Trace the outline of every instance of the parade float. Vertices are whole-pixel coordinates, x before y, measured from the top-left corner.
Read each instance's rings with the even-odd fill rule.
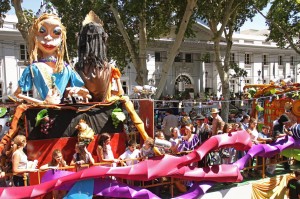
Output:
[[[30,65],[24,72],[19,82],[19,87],[15,93],[16,98],[16,104],[9,131],[2,139],[0,145],[0,151],[9,150],[12,139],[17,135],[22,134],[27,136],[27,155],[29,160],[38,160],[40,166],[49,162],[53,149],[61,149],[65,160],[69,163],[74,152],[75,145],[78,141],[87,143],[87,147],[97,161],[96,152],[97,142],[100,134],[105,132],[111,134],[112,139],[111,143],[113,152],[116,157],[125,150],[126,136],[123,129],[124,112],[129,116],[140,135],[142,141],[153,136],[154,109],[152,100],[139,100],[139,116],[130,99],[123,95],[120,85],[120,72],[106,61],[106,47],[105,43],[107,34],[104,32],[101,20],[92,12],[87,15],[79,36],[79,61],[75,67],[78,74],[67,63],[63,61],[65,44],[65,30],[51,5],[47,3],[40,10],[36,20],[31,30]],[[30,186],[0,188],[0,198],[42,198],[54,190],[68,190],[66,198],[91,198],[97,196],[120,198],[160,198],[157,194],[142,186],[137,186],[129,181],[147,182],[157,179],[170,179],[166,185],[173,187],[177,181],[193,181],[193,185],[188,190],[175,196],[171,193],[173,198],[198,198],[206,193],[211,187],[220,182],[240,182],[244,179],[240,173],[254,156],[271,157],[285,149],[300,148],[300,142],[292,137],[280,139],[271,144],[252,145],[249,134],[245,130],[228,134],[217,135],[212,137],[190,153],[178,156],[167,154],[163,155],[155,148],[156,156],[130,166],[109,167],[98,164],[77,172],[73,169],[58,168],[44,172],[30,172]],[[233,147],[238,150],[248,151],[246,155],[232,164],[226,164],[216,165],[199,168],[193,164],[205,158],[210,152],[223,147]],[[22,93],[31,90],[34,84],[39,94],[39,98],[30,97]],[[114,92],[111,88],[113,80],[117,85],[118,89]]]

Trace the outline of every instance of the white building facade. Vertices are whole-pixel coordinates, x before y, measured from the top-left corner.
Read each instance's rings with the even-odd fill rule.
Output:
[[[233,44],[231,56],[231,60],[247,71],[247,77],[243,78],[230,79],[231,92],[236,93],[240,92],[244,85],[249,83],[253,84],[260,83],[269,83],[270,80],[287,78],[291,77],[295,81],[299,82],[299,76],[298,72],[300,56],[296,52],[291,49],[279,49],[274,42],[266,42],[265,32],[261,31],[250,30],[233,36]],[[206,91],[219,96],[221,93],[221,84],[214,60],[213,44],[209,41],[212,35],[210,31],[207,27],[200,25],[194,27],[196,37],[184,41],[179,49],[179,53],[175,59],[173,64],[168,73],[167,82],[164,88],[162,95],[173,95],[184,90],[188,90],[193,94],[190,96],[197,96]],[[12,95],[12,92],[16,89],[18,80],[27,63],[26,45],[20,33],[16,28],[17,17],[13,15],[7,15],[2,26],[0,26],[0,97],[6,98],[7,95]],[[147,51],[148,56],[147,61],[147,68],[149,72],[148,81],[150,85],[157,86],[161,77],[161,73],[164,63],[167,59],[167,51],[174,40],[175,35],[171,33],[169,38],[163,38],[149,44]],[[121,79],[123,86],[128,96],[133,93],[133,87],[138,84],[135,83],[136,73],[134,66],[125,67],[124,73]]]

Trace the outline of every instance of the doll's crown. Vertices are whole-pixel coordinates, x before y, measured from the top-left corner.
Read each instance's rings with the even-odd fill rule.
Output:
[[[47,14],[51,14],[58,15],[58,11],[57,10],[51,2],[45,2],[43,5],[42,3],[38,11],[35,16],[37,18],[38,18],[44,14],[47,13]]]

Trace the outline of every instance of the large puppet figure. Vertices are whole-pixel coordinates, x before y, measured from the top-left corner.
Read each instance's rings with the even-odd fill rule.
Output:
[[[68,60],[66,40],[66,30],[56,13],[56,11],[50,2],[42,5],[30,30],[29,35],[29,46],[30,64],[24,71],[18,83],[18,88],[15,92],[15,96],[32,103],[45,104],[59,104],[66,94],[74,95],[75,94],[84,98],[85,99],[90,98],[89,91],[83,87],[84,83],[74,69],[63,60],[66,52],[66,56]],[[34,85],[38,95],[34,98],[26,96],[21,92],[27,92],[33,89]]]
[[[110,97],[113,95],[119,96],[124,94],[120,80],[121,72],[111,64],[107,63],[106,47],[106,43],[108,35],[103,28],[103,23],[97,15],[91,10],[83,22],[81,30],[79,35],[78,46],[78,51],[79,61],[76,66],[76,69],[80,75],[84,82],[86,87],[90,92],[92,96],[92,101],[99,102],[110,101]],[[117,86],[117,90],[112,90],[112,85],[113,79]]]

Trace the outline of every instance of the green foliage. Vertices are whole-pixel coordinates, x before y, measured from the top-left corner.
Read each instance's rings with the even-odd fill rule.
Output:
[[[10,0],[0,0],[0,19],[3,17],[5,17],[5,13],[6,13],[11,9]]]
[[[262,106],[258,105],[256,105],[256,109],[259,113],[260,112],[264,111],[264,108]]]
[[[297,0],[274,0],[267,15],[269,26],[270,33],[267,39],[276,42],[279,47],[284,48],[293,45],[289,41],[293,42],[295,48],[300,52],[299,46],[295,45],[299,42],[299,35],[300,25],[299,21],[300,17],[299,13],[300,11],[300,4],[295,1]]]
[[[76,36],[80,30],[81,23],[90,10],[93,10],[101,19],[104,23],[104,28],[108,35],[108,60],[115,60],[117,66],[122,71],[132,59],[124,39],[119,30],[115,19],[110,9],[110,5],[114,6],[117,10],[125,27],[124,27],[130,39],[130,42],[136,55],[138,54],[139,44],[139,24],[141,20],[141,17],[145,17],[147,25],[146,33],[148,42],[163,35],[165,35],[169,33],[172,26],[179,24],[185,9],[186,2],[179,0],[163,0],[165,1],[156,0],[124,1],[100,0],[96,1],[92,0],[70,0],[66,1],[56,0],[50,0],[57,7],[63,22],[67,29],[68,47],[71,57],[77,57],[77,40]],[[187,33],[188,37],[193,35],[191,29],[188,29]]]
[[[43,110],[39,111],[36,117],[36,122],[35,126],[38,126],[43,118],[47,116],[48,116],[48,110],[46,109],[41,109]]]
[[[233,78],[246,77],[247,77],[247,71],[245,69],[241,68],[240,69],[237,63],[235,63],[231,62],[229,67],[234,70],[235,74],[232,75]]]

